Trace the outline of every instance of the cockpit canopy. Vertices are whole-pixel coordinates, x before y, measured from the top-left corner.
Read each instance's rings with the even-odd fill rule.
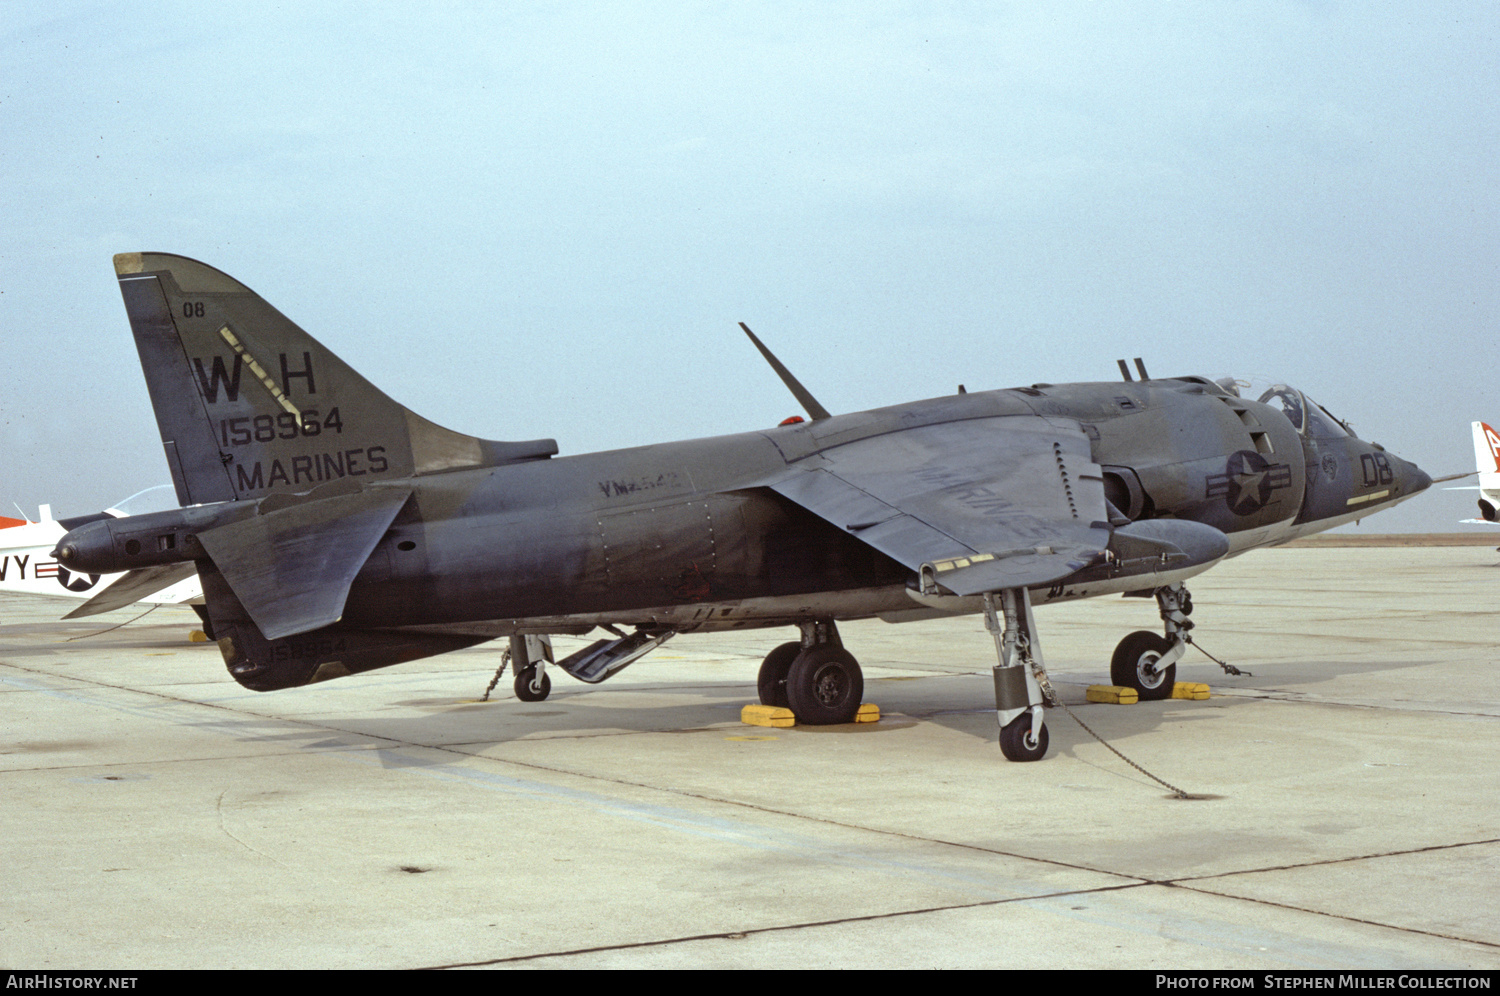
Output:
[[[1283,384],[1279,384],[1270,388],[1258,399],[1260,403],[1276,408],[1284,414],[1301,435],[1317,438],[1340,438],[1354,435],[1348,426],[1302,392]]]

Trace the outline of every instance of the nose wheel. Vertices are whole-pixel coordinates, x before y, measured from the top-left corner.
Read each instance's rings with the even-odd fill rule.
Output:
[[[1135,689],[1141,701],[1170,699],[1175,684],[1176,666],[1190,640],[1189,632],[1194,625],[1188,618],[1192,611],[1192,599],[1185,586],[1179,582],[1156,589],[1154,593],[1163,622],[1165,636],[1146,631],[1137,631],[1126,636],[1117,646],[1112,656],[1110,672],[1113,685]]]
[[[1175,680],[1176,663],[1162,664],[1172,647],[1172,642],[1160,635],[1147,631],[1136,631],[1126,636],[1117,646],[1113,654],[1110,668],[1111,680],[1114,685],[1135,689],[1140,700],[1156,700],[1170,697]]]

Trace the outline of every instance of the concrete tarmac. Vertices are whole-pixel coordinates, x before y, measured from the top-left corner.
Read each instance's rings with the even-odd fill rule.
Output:
[[[306,688],[258,695],[231,682],[215,645],[186,642],[197,618],[172,606],[106,633],[133,610],[63,624],[67,601],[0,595],[0,964],[21,969],[534,967],[1495,969],[1500,966],[1500,620],[1494,611],[1500,556],[1488,547],[1267,549],[1230,561],[1192,583],[1201,646],[1253,675],[1232,677],[1192,650],[1177,677],[1211,685],[1210,700],[1087,705],[1085,687],[1108,682],[1108,654],[1127,631],[1160,628],[1152,600],[1105,598],[1038,610],[1044,652],[1057,687],[1076,716],[1147,772],[1202,798],[1184,802],[1112,753],[1063,711],[1049,712],[1050,752],[1041,763],[1008,764],[999,753],[990,674],[995,651],[979,617],[895,626],[871,620],[840,627],[885,718],[875,725],[777,730],[740,725],[762,655],[794,630],[679,637],[602,686],[585,686],[556,671],[550,700],[518,703],[507,675],[490,702],[478,702],[501,656],[499,643]]]

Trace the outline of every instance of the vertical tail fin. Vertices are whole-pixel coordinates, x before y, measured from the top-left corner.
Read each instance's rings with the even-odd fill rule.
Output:
[[[179,502],[184,505],[257,498],[275,492],[303,492],[327,482],[349,478],[358,483],[548,457],[558,452],[554,440],[497,443],[443,429],[399,405],[243,284],[204,263],[166,253],[127,253],[113,258]]]
[[[1482,475],[1489,474],[1493,475],[1500,474],[1500,434],[1484,422],[1474,421],[1471,425],[1477,470]]]
[[[1471,425],[1478,478],[1478,484],[1481,495],[1478,504],[1483,521],[1490,522],[1500,521],[1500,433],[1482,421],[1473,421]]]

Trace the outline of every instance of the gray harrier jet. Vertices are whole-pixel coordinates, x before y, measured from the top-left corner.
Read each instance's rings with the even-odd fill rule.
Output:
[[[584,681],[602,681],[678,632],[797,626],[801,639],[772,648],[759,670],[761,701],[790,707],[802,723],[848,723],[862,702],[862,671],[839,637],[836,621],[877,616],[892,621],[981,612],[996,641],[995,689],[1002,750],[1015,761],[1041,758],[1048,747],[1042,709],[1050,697],[1033,604],[1120,593],[1155,597],[1164,628],[1128,634],[1113,653],[1112,678],[1148,699],[1168,696],[1192,626],[1186,581],[1224,558],[1367,516],[1428,488],[1427,473],[1371,444],[1295,389],[1279,385],[1252,403],[1230,382],[1187,377],[1134,379],[1122,360],[1123,381],[973,392],[833,417],[756,341],[811,417],[748,433],[561,458],[555,441],[495,442],[445,430],[397,404],[243,284],[208,265],[175,255],[132,252],[114,261],[181,509],[85,524],[60,539],[55,557],[71,572],[197,570],[212,632],[236,681],[257,691],[297,687],[509,636],[520,698],[545,698],[554,666]],[[552,660],[549,634],[583,634],[598,627],[610,635],[562,661]]]

